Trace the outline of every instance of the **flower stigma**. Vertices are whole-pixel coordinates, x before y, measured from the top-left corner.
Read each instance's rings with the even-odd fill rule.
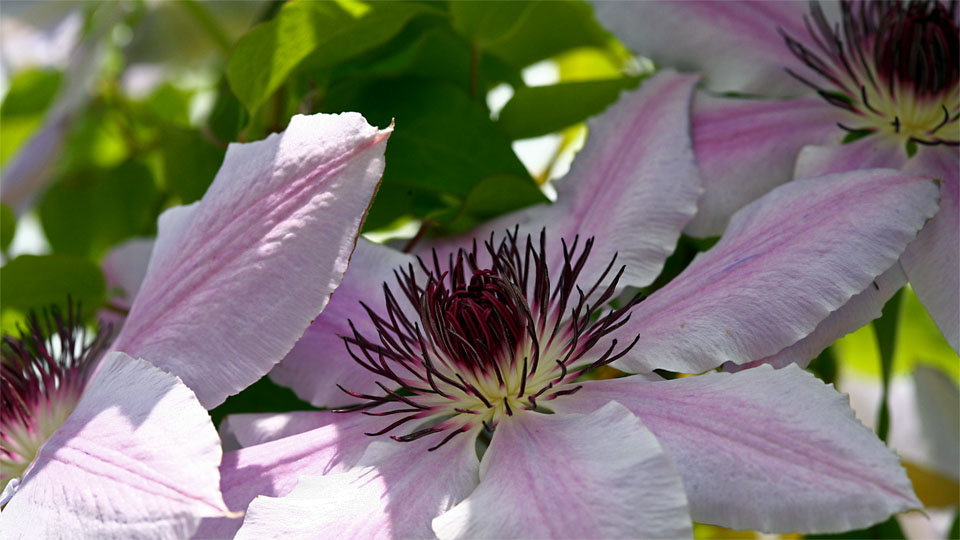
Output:
[[[960,59],[956,0],[951,1],[949,7],[935,1],[915,0],[910,2],[886,1],[841,2],[842,23],[832,27],[818,2],[811,3],[811,14],[803,19],[817,50],[813,50],[780,29],[789,49],[825,82],[818,84],[789,69],[788,73],[810,87],[831,104],[853,113],[856,124],[838,126],[856,135],[881,134],[897,138],[911,145],[960,144]]]
[[[65,421],[79,402],[90,375],[107,348],[110,333],[108,327],[90,337],[80,320],[80,306],[68,302],[66,315],[55,305],[43,311],[41,318],[32,312],[27,318],[26,329],[20,328],[19,338],[3,334],[0,344],[0,485],[6,486],[13,480],[20,478],[35,458],[39,449]]]
[[[624,267],[607,281],[616,262],[616,254],[597,280],[584,289],[577,284],[595,241],[587,239],[578,254],[579,236],[569,246],[563,241],[563,263],[555,282],[551,281],[546,254],[546,231],[541,231],[538,246],[529,236],[521,243],[516,229],[496,244],[492,234],[479,253],[476,240],[471,249],[460,249],[442,265],[435,250],[430,264],[418,258],[423,277],[419,280],[413,264],[395,272],[396,282],[406,301],[402,305],[385,282],[385,309],[383,316],[361,302],[376,329],[376,340],[361,334],[350,320],[353,335],[343,337],[350,355],[356,362],[377,376],[382,395],[367,395],[340,388],[352,396],[367,401],[361,408],[345,409],[373,416],[397,416],[401,417],[370,436],[382,435],[412,421],[421,426],[407,434],[390,436],[396,441],[409,442],[431,434],[445,432],[436,449],[458,434],[482,428],[492,433],[501,418],[531,411],[546,412],[541,404],[579,391],[575,381],[586,371],[609,364],[627,353],[637,340],[618,350],[616,339],[594,351],[601,338],[628,322],[630,309],[643,298],[639,293],[616,310],[603,307],[613,298]]]

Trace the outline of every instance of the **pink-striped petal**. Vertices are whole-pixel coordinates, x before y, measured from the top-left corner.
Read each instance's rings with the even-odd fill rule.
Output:
[[[364,302],[378,312],[382,312],[384,301],[382,286],[387,282],[398,295],[394,271],[416,263],[415,258],[388,247],[360,239],[343,280],[324,312],[320,314],[285,358],[270,373],[271,379],[278,384],[291,388],[302,399],[320,407],[338,407],[356,404],[358,400],[339,389],[337,383],[352,392],[369,393],[378,391],[374,376],[351,358],[341,336],[352,336],[350,320],[363,336],[376,336],[376,330],[359,302]]]
[[[139,356],[180,376],[209,409],[247,386],[280,361],[324,307],[343,276],[361,223],[383,170],[383,154],[389,130],[381,131],[367,124],[359,114],[295,116],[286,131],[255,143],[231,146],[219,173],[201,201],[189,206],[173,208],[162,215],[150,267],[121,333],[112,349]]]
[[[664,70],[642,84],[637,91],[623,94],[619,101],[599,116],[588,122],[589,134],[585,147],[576,157],[569,173],[557,183],[557,203],[520,211],[492,221],[460,238],[444,240],[433,246],[448,250],[470,245],[473,239],[486,240],[491,231],[499,235],[519,224],[523,235],[531,234],[536,238],[544,227],[547,231],[549,268],[557,272],[563,262],[561,238],[571,243],[578,234],[582,242],[592,236],[597,241],[581,276],[584,282],[595,281],[617,253],[617,266],[627,265],[620,285],[646,286],[659,274],[667,257],[672,253],[683,229],[696,212],[696,202],[702,190],[690,138],[690,108],[696,77]]]
[[[807,98],[788,100],[769,100],[715,97],[700,91],[694,98],[693,127],[694,148],[704,185],[697,215],[685,231],[694,236],[705,237],[721,235],[731,215],[744,206],[779,185],[792,179],[798,152],[806,145],[840,141],[845,133],[837,125],[839,109],[818,98]]]
[[[357,467],[343,473],[321,476],[304,476],[289,494],[281,498],[259,497],[251,503],[242,527],[236,539],[287,538],[432,538],[431,519],[463,500],[476,486],[478,463],[475,447],[476,431],[459,435],[432,453],[426,450],[437,443],[428,438],[408,443],[380,442],[371,445]]]
[[[786,67],[800,73],[806,73],[807,69],[788,49],[780,29],[806,44],[809,35],[804,26],[803,17],[808,11],[808,3],[797,1],[689,1],[594,2],[595,13],[600,22],[639,56],[650,58],[660,65],[701,72],[707,76],[707,86],[714,90],[740,92],[762,95],[788,96],[809,93],[809,89],[785,72]]]
[[[282,413],[251,413],[228,415],[221,423],[219,429],[222,439],[229,439],[238,442],[237,448],[253,446],[317,429],[333,424],[338,424],[347,419],[336,413],[329,411],[304,410]]]
[[[655,438],[637,417],[618,403],[610,403],[588,414],[522,414],[502,419],[480,466],[480,485],[468,498],[433,522],[433,527],[440,539],[461,538],[668,538],[691,537],[692,531],[683,486],[671,460],[666,456]]]
[[[719,244],[696,259],[680,276],[639,304],[632,312],[630,321],[618,332],[623,339],[640,338],[630,355],[617,362],[628,371],[648,372],[656,368],[696,374],[726,362],[741,364],[773,355],[810,334],[826,317],[872,283],[875,278],[891,267],[928,218],[937,211],[938,188],[931,180],[898,171],[874,169],[788,182],[735,214]]]
[[[220,444],[209,416],[193,394],[178,378],[122,353],[111,353],[105,357],[72,414],[44,445],[22,479],[19,489],[0,514],[0,528],[5,538],[183,538],[191,536],[203,517],[227,515],[228,511],[219,491]]]
[[[804,368],[824,350],[838,339],[862,327],[881,316],[884,305],[906,282],[906,278],[899,264],[895,265],[875,279],[873,283],[823,320],[812,333],[794,344],[767,358],[739,365],[730,363],[724,367],[729,371],[739,371],[763,364],[769,364],[778,368],[794,363]]]
[[[960,262],[960,188],[960,156],[956,147],[939,146],[920,149],[919,153],[907,164],[906,169],[923,174],[933,175],[940,180],[941,199],[939,212],[923,229],[901,258],[901,263],[916,294],[928,311],[942,333],[955,351],[960,351]]]
[[[276,497],[285,495],[293,489],[302,475],[325,475],[345,470],[355,464],[375,438],[365,435],[364,431],[372,431],[369,417],[358,414],[341,414],[323,411],[315,411],[310,421],[322,427],[225,453],[220,469],[221,475],[220,487],[228,507],[237,513],[237,517],[227,518],[205,519],[198,530],[197,538],[232,538],[243,522],[240,515],[254,498],[261,495]],[[284,434],[281,430],[264,437],[268,439]],[[247,438],[246,442],[255,442]]]
[[[577,394],[553,401],[550,406],[559,413],[592,411],[616,400],[638,416],[656,436],[681,473],[694,520],[730,528],[780,532],[824,533],[862,528],[886,519],[892,514],[921,506],[896,455],[855,418],[846,397],[795,365],[778,370],[766,365],[739,373],[714,373],[668,381],[650,382],[634,378],[586,382]]]
[[[908,159],[903,144],[889,137],[869,136],[851,143],[837,145],[809,146],[802,149],[797,159],[794,175],[798,178],[810,178],[829,174],[874,168],[902,169]]]

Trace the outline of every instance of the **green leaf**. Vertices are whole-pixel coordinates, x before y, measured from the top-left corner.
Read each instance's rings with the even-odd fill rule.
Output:
[[[467,197],[464,204],[464,209],[467,214],[480,220],[488,219],[535,204],[550,202],[535,183],[529,181],[529,177],[521,177],[509,175],[495,175],[484,179],[476,185]]]
[[[4,165],[36,130],[42,123],[47,110],[53,101],[61,85],[63,73],[53,70],[32,69],[21,72],[10,82],[10,86],[0,108],[0,138],[4,142],[0,147],[0,165]]]
[[[498,123],[511,139],[534,137],[554,132],[583,121],[587,118],[602,111],[616,100],[622,90],[635,87],[642,78],[636,77],[621,78],[563,83],[547,86],[517,88],[511,99],[500,112]]]
[[[164,131],[162,143],[164,174],[168,187],[180,197],[182,203],[188,204],[201,198],[213,180],[224,158],[225,151],[207,140],[196,131],[170,127]]]
[[[429,5],[398,2],[385,2],[366,4],[353,0],[335,2],[294,1],[285,5],[274,19],[255,28],[237,42],[227,66],[227,76],[235,94],[250,112],[254,111],[287,80],[288,76],[309,58],[310,69],[328,68],[385,42],[397,34],[409,20],[420,14],[441,13]]]
[[[6,252],[14,237],[17,223],[16,216],[12,209],[5,204],[0,204],[0,251]]]
[[[530,182],[528,178],[511,175],[495,175],[484,179],[475,185],[458,209],[450,214],[455,217],[440,218],[441,226],[432,232],[447,235],[460,234],[476,226],[481,222],[503,214],[536,204],[550,202],[535,183]]]
[[[331,74],[331,79],[358,78],[368,79],[377,78],[397,78],[401,77],[443,80],[453,83],[465,90],[469,89],[470,79],[470,44],[461,36],[448,27],[440,25],[428,25],[422,19],[412,23],[395,39],[353,61],[337,67]]]
[[[118,110],[110,108],[102,104],[95,104],[83,112],[71,129],[64,147],[64,153],[60,159],[63,170],[77,172],[92,168],[104,169],[117,166],[128,158],[131,152],[131,146],[129,122]]]
[[[558,0],[556,1],[538,1],[533,3],[518,24],[494,42],[486,45],[484,49],[497,56],[514,67],[522,68],[543,59],[549,58],[561,52],[582,46],[606,47],[611,36],[601,27],[594,17],[592,7],[582,0]]]
[[[152,232],[160,197],[148,167],[138,162],[128,161],[115,168],[99,172],[91,172],[66,179],[54,184],[43,197],[39,209],[40,218],[46,236],[54,252],[89,257],[97,260],[112,246],[125,239]]]
[[[0,268],[0,281],[4,285],[0,289],[0,303],[4,310],[12,309],[25,313],[31,310],[41,310],[53,304],[59,305],[65,308],[68,295],[75,302],[81,302],[87,315],[92,313],[103,303],[105,295],[105,282],[103,274],[96,264],[85,258],[65,255],[49,255],[45,256],[21,255]]]
[[[21,72],[11,81],[8,92],[0,106],[0,113],[4,118],[23,115],[34,115],[46,111],[59,89],[62,79],[62,73],[58,71],[49,69],[32,69]]]
[[[510,142],[491,120],[484,105],[470,99],[462,88],[445,82],[420,80],[387,80],[356,84],[345,84],[331,90],[323,105],[328,111],[359,110],[374,125],[385,126],[395,119],[396,129],[387,145],[386,156],[387,165],[380,194],[375,201],[371,215],[380,224],[390,223],[403,215],[395,212],[406,209],[421,219],[437,211],[457,209],[479,183],[490,176],[509,175],[533,185],[533,181],[513,151]],[[387,199],[387,192],[404,198],[403,204]],[[390,212],[385,211],[377,205],[388,205]]]
[[[212,135],[224,143],[232,142],[237,140],[237,135],[247,122],[248,116],[245,110],[233,93],[225,76],[218,82],[217,96],[208,119],[208,126]]]
[[[486,47],[509,36],[523,26],[525,20],[535,8],[535,2],[525,1],[490,1],[486,2],[454,2],[449,5],[453,28],[479,47]]]
[[[145,107],[153,116],[165,123],[173,124],[185,127],[190,127],[189,113],[191,94],[168,83],[164,83],[154,90],[145,101]]]

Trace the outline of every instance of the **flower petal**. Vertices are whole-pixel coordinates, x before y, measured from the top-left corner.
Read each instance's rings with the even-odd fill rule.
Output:
[[[237,539],[305,537],[324,538],[433,538],[430,523],[432,519],[465,498],[476,487],[478,463],[475,449],[476,431],[458,435],[432,453],[426,450],[439,442],[429,437],[409,443],[379,442],[372,444],[361,460],[361,465],[346,472],[324,476],[304,476],[294,490],[282,498],[259,497],[251,503]]]
[[[239,443],[238,448],[252,446],[295,435],[334,424],[338,424],[347,419],[340,414],[329,411],[302,410],[283,413],[254,413],[229,415],[222,422],[219,429],[222,439],[232,438]]]
[[[790,68],[799,73],[805,73],[808,69],[790,52],[779,29],[805,44],[809,35],[803,25],[803,17],[807,12],[807,2],[773,1],[763,2],[671,1],[614,2],[598,1],[593,4],[598,20],[639,56],[652,58],[657,64],[706,73],[708,88],[725,92],[729,91],[781,96],[809,93],[809,89],[788,74],[784,68]]]
[[[557,183],[557,200],[555,204],[538,206],[501,217],[462,237],[444,240],[433,246],[448,251],[471,245],[473,239],[484,240],[493,232],[499,236],[519,224],[522,235],[531,234],[535,238],[546,227],[548,244],[548,267],[558,273],[564,259],[561,238],[571,243],[577,234],[583,241],[590,237],[597,239],[592,254],[581,274],[584,284],[595,281],[617,253],[617,266],[627,265],[620,285],[646,286],[659,274],[667,257],[672,253],[683,229],[696,212],[696,202],[702,190],[690,138],[690,108],[696,77],[664,70],[642,84],[638,90],[623,94],[618,102],[588,123],[589,135],[583,150],[578,153],[568,174]]]
[[[374,382],[375,377],[351,358],[341,336],[352,336],[351,320],[360,333],[371,338],[378,333],[360,303],[364,302],[378,312],[382,310],[384,300],[382,286],[386,282],[396,291],[394,271],[416,263],[415,258],[391,248],[360,239],[343,280],[327,307],[314,321],[290,352],[270,373],[271,379],[278,384],[291,388],[302,399],[320,407],[339,407],[356,404],[357,400],[336,387],[337,383],[352,392],[369,393],[379,390]]]
[[[111,294],[118,293],[109,299],[113,306],[129,311],[134,299],[138,292],[147,270],[154,242],[152,238],[137,238],[125,242],[115,247],[108,252],[101,263],[101,268],[104,274],[107,289]],[[123,321],[123,317],[115,311],[101,310],[99,318],[103,321],[115,324],[118,331]]]
[[[957,234],[960,229],[960,175],[960,161],[957,147],[940,146],[931,148],[923,148],[907,165],[907,170],[934,175],[941,180],[941,192],[940,211],[923,229],[901,258],[901,262],[915,292],[934,320],[941,332],[956,352],[960,350],[960,273],[960,239]]]
[[[238,513],[244,511],[252,500],[259,495],[282,496],[290,492],[296,485],[301,475],[324,475],[340,471],[353,466],[375,439],[363,433],[371,430],[370,418],[359,414],[340,414],[327,411],[314,411],[313,421],[323,426],[318,428],[225,453],[220,468],[221,476],[220,487],[228,507]],[[233,536],[242,524],[242,518],[205,519],[197,533],[197,538],[228,538]],[[282,435],[282,430],[271,435]]]
[[[169,210],[160,217],[159,232],[146,278],[113,349],[140,356],[179,375],[209,409],[259,378],[284,356],[326,304],[346,268],[364,214],[383,171],[383,153],[389,130],[380,131],[368,125],[359,114],[295,116],[285,132],[251,144],[231,145],[222,167],[201,202]]]
[[[890,425],[889,444],[906,460],[955,480],[960,480],[960,448],[957,443],[960,438],[960,390],[954,380],[940,369],[917,364],[911,376],[895,377],[890,386]],[[878,410],[877,403],[872,403],[872,413]]]
[[[823,320],[812,333],[794,344],[767,358],[739,365],[730,363],[724,366],[727,371],[741,371],[762,364],[769,364],[777,368],[783,367],[791,363],[796,363],[801,367],[805,367],[824,350],[838,339],[860,328],[881,316],[884,305],[902,287],[906,284],[906,278],[899,264],[895,265],[875,279],[873,283]]]
[[[911,466],[927,475],[939,476],[944,479],[960,480],[960,448],[957,443],[960,438],[960,392],[954,379],[938,368],[918,364],[913,371],[894,376],[888,385],[888,404],[890,416],[888,442],[901,457],[909,472]],[[876,429],[879,406],[883,389],[881,380],[876,376],[866,376],[851,369],[842,371],[837,384],[850,395],[851,405],[860,419],[869,427]],[[954,506],[957,495],[956,491],[947,490],[946,497],[930,496],[938,489],[923,485],[925,478],[916,479],[918,495],[927,506]]]
[[[792,179],[797,155],[805,145],[826,143],[832,140],[839,143],[843,133],[836,125],[839,109],[818,98],[807,98],[788,100],[769,100],[715,97],[700,91],[694,98],[693,129],[694,148],[704,185],[697,215],[684,231],[694,236],[704,237],[721,235],[731,215],[742,207],[779,185]]]
[[[872,170],[788,182],[736,213],[719,244],[693,261],[682,274],[635,307],[627,324],[617,332],[622,339],[640,338],[632,353],[617,362],[628,371],[648,372],[656,368],[688,373],[700,373],[728,361],[739,364],[773,355],[810,334],[820,322],[892,266],[923,224],[937,209],[937,187],[931,180],[898,171]]]
[[[808,146],[802,149],[797,159],[794,175],[798,178],[810,178],[835,173],[874,168],[883,168],[902,169],[907,160],[903,145],[887,137],[869,136],[854,142],[838,145]]]
[[[153,238],[136,238],[125,242],[111,249],[103,259],[102,266],[108,289],[120,289],[123,293],[123,307],[129,307],[132,303],[132,299],[137,295],[147,270],[154,243]]]
[[[480,467],[480,485],[468,498],[433,521],[433,527],[440,539],[455,538],[675,538],[693,536],[682,484],[673,464],[640,420],[619,404],[611,403],[589,414],[551,414],[525,413],[503,419],[498,425]]]
[[[106,355],[73,413],[45,444],[24,476],[18,490],[0,515],[0,528],[6,538],[79,538],[190,537],[202,517],[225,515],[229,513],[220,493],[218,467],[221,457],[220,442],[209,416],[192,392],[175,377],[139,360],[117,352]]]
[[[898,512],[921,506],[896,455],[855,418],[846,397],[793,364],[778,371],[767,365],[739,373],[712,373],[669,381],[649,382],[634,377],[586,382],[577,394],[551,402],[550,407],[560,413],[590,411],[615,400],[636,414],[653,432],[682,475],[694,520],[735,529],[751,529],[773,532],[821,533],[863,528]]]

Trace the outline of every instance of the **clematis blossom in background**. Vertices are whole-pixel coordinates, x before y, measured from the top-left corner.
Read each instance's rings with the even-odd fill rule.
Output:
[[[306,411],[285,414],[230,416],[224,429],[244,447],[224,455],[221,486],[230,509],[247,513],[243,519],[205,520],[197,536],[269,537],[338,535],[372,537],[674,537],[691,535],[691,519],[736,528],[820,533],[862,527],[919,504],[895,455],[855,419],[844,397],[796,366],[664,381],[653,369],[700,373],[730,361],[742,363],[761,358],[798,341],[891,265],[937,208],[937,186],[927,178],[890,170],[856,172],[798,181],[770,193],[735,215],[725,237],[669,284],[641,302],[639,297],[611,311],[603,307],[627,285],[642,286],[653,281],[693,213],[700,188],[687,121],[696,78],[667,71],[656,75],[589,124],[591,137],[558,190],[558,203],[513,213],[458,242],[442,241],[421,259],[362,241],[336,296],[272,376],[318,406],[339,406],[350,412]],[[635,374],[621,379],[580,382],[579,375],[608,364]],[[477,444],[487,449],[478,461]]]
[[[108,351],[103,336],[89,343],[77,332],[78,323],[72,313],[37,319],[22,339],[4,338],[2,451],[4,502],[0,525],[5,537],[190,537],[203,517],[230,515],[219,490],[220,441],[206,411],[263,375],[286,354],[328,300],[343,276],[364,217],[382,175],[384,146],[391,130],[374,129],[358,114],[295,116],[286,131],[254,143],[230,145],[223,166],[205,196],[193,205],[172,208],[160,216],[157,238],[143,282],[118,335]]]
[[[795,361],[803,365],[838,338],[879,316],[882,305],[908,280],[954,350],[960,346],[960,237],[960,149],[960,41],[957,2],[843,2],[821,6],[818,2],[743,2],[709,1],[594,2],[597,17],[629,47],[661,64],[704,72],[710,90],[791,99],[769,99],[758,97],[721,97],[701,91],[695,98],[692,126],[695,152],[703,173],[704,191],[698,215],[686,230],[696,236],[720,235],[734,211],[788,180],[874,167],[890,167],[935,177],[941,181],[941,209],[882,280],[828,320],[809,339],[766,360],[778,366]]]

